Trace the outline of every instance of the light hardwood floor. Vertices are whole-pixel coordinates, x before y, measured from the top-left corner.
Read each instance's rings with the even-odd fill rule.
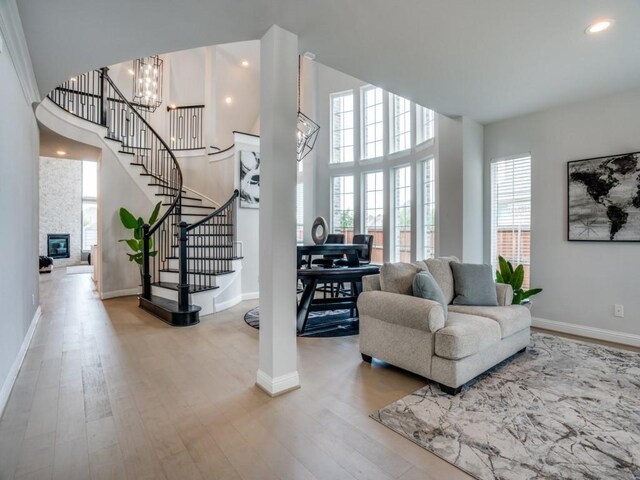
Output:
[[[302,338],[298,339],[301,389],[272,400],[254,385],[258,361],[258,332],[244,324],[243,314],[257,303],[247,301],[230,310],[203,318],[200,325],[185,329],[171,328],[138,308],[134,297],[99,301],[88,274],[66,275],[63,268],[41,278],[41,302],[43,314],[0,425],[0,480],[19,479],[289,479],[294,480],[317,479],[459,479],[471,477],[367,417],[369,413],[423,386],[426,380],[380,363],[361,363],[356,337],[324,339]]]

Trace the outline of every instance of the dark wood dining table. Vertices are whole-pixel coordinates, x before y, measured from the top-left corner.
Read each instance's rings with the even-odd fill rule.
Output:
[[[366,253],[368,249],[368,244],[343,244],[321,244],[299,245],[297,247],[297,267],[299,270],[302,266],[302,260],[304,256],[307,256],[307,265],[311,266],[311,260],[313,256],[328,255],[339,255],[341,254],[345,256],[349,266],[355,266],[359,265],[359,253]]]
[[[379,265],[359,265],[359,253],[368,250],[367,244],[324,244],[322,245],[298,245],[297,252],[298,279],[303,283],[303,291],[297,309],[297,330],[299,334],[304,333],[310,311],[323,311],[341,309],[357,310],[357,299],[362,289],[362,277],[379,273]],[[352,284],[351,295],[328,298],[314,298],[318,283]],[[324,267],[320,266],[312,266],[311,260],[314,255],[337,255],[345,254],[347,265]],[[304,256],[308,257],[306,265],[301,264]]]

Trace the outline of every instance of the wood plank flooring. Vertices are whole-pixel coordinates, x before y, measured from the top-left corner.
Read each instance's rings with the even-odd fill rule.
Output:
[[[41,278],[41,302],[43,314],[0,425],[0,480],[21,479],[168,479],[282,480],[391,479],[461,479],[470,477],[367,417],[369,413],[421,387],[426,380],[378,362],[372,366],[361,362],[356,337],[325,339],[302,338],[298,340],[302,388],[272,400],[254,385],[258,361],[258,332],[245,324],[242,317],[256,302],[244,302],[231,310],[202,318],[201,325],[185,329],[172,328],[138,308],[135,297],[100,301],[88,274],[67,275],[63,268]]]
[[[323,480],[378,479],[423,480],[471,478],[464,473],[369,418],[367,414],[423,386],[424,379],[375,361],[373,366],[361,362],[356,337],[326,339],[298,338],[302,388],[272,400],[254,385],[258,361],[258,332],[244,324],[243,315],[257,302],[245,302],[228,311],[202,318],[201,325],[184,329],[172,328],[138,308],[134,297],[99,301],[88,274],[66,275],[63,269],[41,276],[42,317],[0,425],[0,480],[21,479],[126,479]]]

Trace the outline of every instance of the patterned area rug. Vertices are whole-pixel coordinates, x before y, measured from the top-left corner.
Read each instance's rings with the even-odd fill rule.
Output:
[[[359,320],[356,316],[352,318],[349,310],[333,310],[335,311],[317,312],[310,312],[304,334],[298,335],[304,337],[337,337],[359,335]],[[259,306],[246,313],[244,317],[245,322],[250,326],[257,329],[259,328]]]
[[[452,397],[442,393],[436,384],[430,384],[372,414],[372,418],[475,477],[481,479],[640,479],[640,354],[541,334],[533,334],[531,347],[525,352],[503,362],[466,387],[458,396]]]

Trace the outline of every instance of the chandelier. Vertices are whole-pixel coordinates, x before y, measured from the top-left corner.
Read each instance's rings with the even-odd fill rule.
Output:
[[[301,62],[299,56],[298,69],[298,102],[297,125],[297,158],[298,162],[310,153],[314,146],[317,139],[320,127],[313,121],[300,111],[300,98]]]
[[[134,82],[133,87],[133,100],[139,104],[146,107],[153,112],[162,102],[163,61],[156,55],[135,59],[133,62]]]

